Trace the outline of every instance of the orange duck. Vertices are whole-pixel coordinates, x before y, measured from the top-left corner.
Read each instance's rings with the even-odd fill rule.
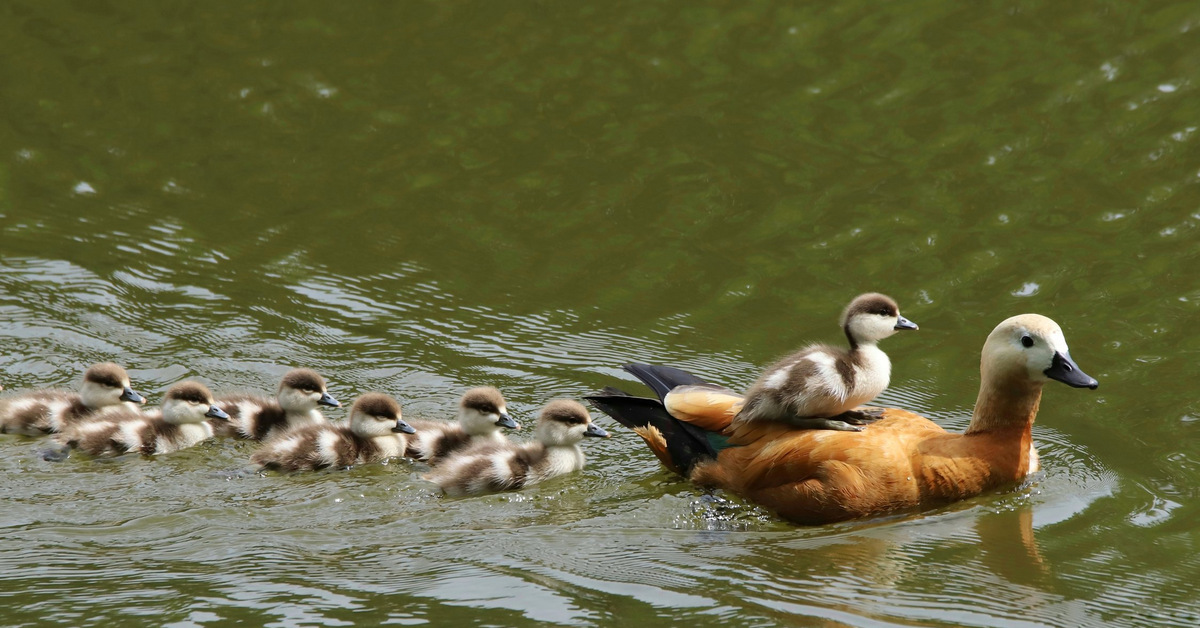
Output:
[[[1098,388],[1097,381],[1080,370],[1070,357],[1063,333],[1054,320],[1032,313],[1003,320],[989,335],[982,350],[980,392],[966,433],[949,433],[928,419],[902,409],[858,409],[875,418],[861,432],[795,428],[782,423],[737,420],[744,396],[671,367],[632,364],[624,367],[653,389],[659,399],[633,397],[611,387],[587,399],[622,424],[633,429],[667,467],[700,485],[723,488],[768,508],[787,519],[800,524],[820,524],[933,507],[1017,484],[1040,467],[1031,434],[1045,381],[1053,379],[1078,388]]]

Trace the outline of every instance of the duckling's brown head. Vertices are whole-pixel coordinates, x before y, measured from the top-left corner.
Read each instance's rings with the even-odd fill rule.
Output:
[[[983,349],[981,359],[981,372],[985,381],[998,382],[1013,379],[1023,379],[1033,382],[1042,382],[1052,379],[1065,383],[1073,387],[1097,389],[1098,381],[1082,371],[1070,356],[1065,337],[1059,325],[1049,318],[1038,314],[1024,314],[1011,317],[1000,323],[989,335]]]
[[[172,424],[200,423],[210,418],[223,419],[229,419],[228,415],[214,404],[213,396],[210,391],[204,384],[194,381],[184,381],[176,384],[169,388],[163,398],[162,411],[164,420]]]
[[[332,407],[341,407],[340,403],[327,392],[325,379],[318,373],[312,369],[299,368],[290,370],[281,380],[277,394],[280,405],[289,412],[309,412],[321,405]]]
[[[481,435],[493,433],[502,428],[513,429],[519,429],[520,425],[512,419],[508,413],[505,399],[498,389],[491,387],[479,387],[470,389],[464,393],[460,400],[459,407],[459,421],[468,434],[475,435]]]
[[[401,405],[393,397],[380,393],[368,393],[361,396],[352,404],[349,415],[350,428],[356,433],[367,438],[384,436],[395,433],[411,434],[416,432],[409,424],[402,419]]]
[[[539,416],[536,431],[537,439],[547,445],[571,445],[579,442],[585,437],[608,437],[608,433],[602,428],[592,422],[591,417],[586,408],[576,401],[568,399],[559,399],[550,402],[543,408]]]
[[[80,390],[82,403],[91,408],[99,408],[116,405],[123,402],[142,404],[146,402],[145,398],[133,391],[129,377],[124,368],[117,364],[109,362],[95,364],[85,371],[82,385]]]
[[[873,344],[902,330],[917,330],[918,326],[901,315],[897,303],[890,297],[877,293],[866,293],[855,298],[843,311],[840,321],[843,329],[852,347],[862,344]]]

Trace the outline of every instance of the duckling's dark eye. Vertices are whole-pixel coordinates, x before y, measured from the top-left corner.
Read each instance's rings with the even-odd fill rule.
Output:
[[[1021,339],[1021,343],[1024,347],[1028,348],[1034,346],[1034,341],[1031,336],[1027,335],[1023,335]]]

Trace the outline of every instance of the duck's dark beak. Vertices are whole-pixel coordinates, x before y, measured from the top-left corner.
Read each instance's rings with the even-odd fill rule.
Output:
[[[898,316],[898,320],[894,327],[895,330],[917,330],[919,329],[918,325],[902,316]]]
[[[326,392],[323,392],[320,398],[317,403],[320,405],[330,406],[331,407],[339,407],[342,405],[336,399]]]
[[[520,425],[506,413],[500,413],[499,418],[494,425],[510,429],[519,429]]]
[[[1052,359],[1051,366],[1043,372],[1049,378],[1059,381],[1076,388],[1088,388],[1093,390],[1098,388],[1098,381],[1085,373],[1073,362],[1069,355],[1056,351]]]
[[[588,426],[583,435],[586,437],[599,437],[606,438],[610,435],[602,428],[594,423],[589,423]]]
[[[399,418],[398,418],[395,426],[390,430],[395,433],[413,434],[417,432],[411,425]]]
[[[221,419],[225,419],[226,420],[230,418],[228,414],[215,405],[210,405],[210,408],[205,414],[206,417]]]
[[[142,404],[146,404],[146,399],[127,386],[123,388],[123,392],[119,398],[121,401]]]

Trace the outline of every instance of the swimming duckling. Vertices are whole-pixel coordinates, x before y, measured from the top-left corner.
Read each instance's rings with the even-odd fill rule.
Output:
[[[980,388],[971,421],[965,433],[949,433],[928,419],[902,409],[882,408],[882,417],[861,431],[797,430],[775,421],[737,422],[731,412],[743,399],[737,394],[714,387],[677,369],[642,365],[641,371],[658,374],[647,382],[660,394],[658,399],[631,397],[612,389],[588,399],[619,422],[634,429],[667,467],[700,485],[721,487],[764,506],[795,523],[820,524],[937,506],[1017,484],[1040,467],[1031,434],[1045,381],[1056,380],[1076,388],[1098,388],[1098,381],[1082,372],[1070,357],[1062,330],[1053,320],[1033,313],[1005,319],[989,334],[982,351]],[[664,382],[682,384],[662,393]]]
[[[97,457],[115,456],[133,452],[149,455],[168,453],[191,447],[213,436],[213,430],[207,419],[229,419],[228,415],[215,405],[209,388],[198,382],[186,381],[173,385],[165,394],[161,409],[145,413],[134,410],[114,410],[56,436],[58,442]]]
[[[15,433],[33,435],[62,432],[103,411],[114,408],[134,409],[146,399],[132,390],[129,376],[122,367],[114,363],[106,362],[91,366],[84,374],[83,382],[78,393],[50,389],[32,391],[0,400],[0,433]]]
[[[553,401],[546,405],[539,416],[535,432],[536,441],[522,444],[508,443],[478,445],[450,457],[422,477],[439,485],[446,494],[456,496],[517,489],[584,468],[585,457],[578,444],[584,437],[608,437],[607,432],[592,422],[587,410],[576,401],[563,399]]]
[[[318,410],[318,406],[340,407],[340,403],[327,392],[325,379],[314,370],[300,368],[289,371],[281,380],[275,399],[254,395],[237,394],[221,396],[215,404],[231,417],[228,421],[215,420],[211,422],[216,435],[261,441],[275,436],[289,429],[327,422],[324,415]]]
[[[403,456],[406,449],[406,434],[413,434],[415,430],[402,419],[400,404],[390,396],[379,393],[368,393],[358,398],[351,406],[348,425],[318,424],[292,429],[267,442],[251,456],[251,462],[259,468],[293,471],[321,469],[327,467],[343,467],[380,462],[395,457]]]
[[[740,423],[763,421],[782,421],[798,427],[855,431],[862,429],[857,425],[870,418],[862,415],[847,415],[844,420],[829,420],[873,399],[885,390],[889,384],[891,365],[888,357],[876,344],[900,330],[917,330],[918,326],[900,315],[897,302],[882,294],[868,293],[856,297],[842,312],[841,325],[850,345],[849,350],[822,344],[812,345],[782,359],[767,369],[747,393],[745,403],[735,420]]]
[[[481,443],[502,443],[506,441],[501,429],[519,429],[519,425],[507,413],[505,400],[499,390],[491,387],[478,387],[466,391],[461,397],[455,422],[413,420],[409,422],[416,430],[416,434],[408,440],[407,456],[427,462],[433,466],[452,453]]]

